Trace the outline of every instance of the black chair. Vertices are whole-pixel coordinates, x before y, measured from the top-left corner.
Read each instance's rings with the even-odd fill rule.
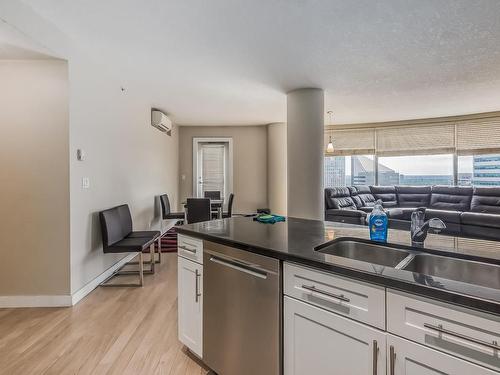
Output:
[[[160,200],[163,220],[174,219],[176,219],[180,221],[183,221],[185,216],[184,212],[171,212],[171,209],[169,199],[167,194],[164,194],[160,196]]]
[[[204,193],[204,197],[213,200],[220,200],[221,198],[221,192],[219,191],[205,191]]]
[[[186,218],[188,223],[195,223],[199,222],[208,221],[211,219],[211,210],[210,199],[206,198],[188,198],[186,202]]]
[[[223,218],[228,218],[232,217],[232,209],[234,197],[234,195],[232,192],[229,196],[228,201],[228,211],[224,213],[223,214]]]
[[[152,262],[154,258],[154,246],[152,257],[149,262],[146,263],[150,266],[149,270],[146,270],[145,273],[154,273],[154,263],[161,263],[161,231],[132,231],[133,226],[132,221],[131,213],[128,205],[123,205],[116,207],[119,211],[122,222],[125,227],[124,231],[129,232],[128,238],[141,238],[156,237],[158,244],[158,261]],[[138,264],[138,262],[127,262],[128,265]]]
[[[142,231],[132,232],[132,221],[128,205],[122,205],[99,212],[100,225],[101,227],[104,253],[139,253],[139,271],[124,271],[118,270],[101,283],[101,286],[143,286],[143,273],[154,273],[154,243],[160,235],[160,231]],[[139,274],[139,283],[111,284],[107,283],[112,277],[132,274]],[[143,252],[149,248],[151,256],[151,268],[148,272],[143,270]]]

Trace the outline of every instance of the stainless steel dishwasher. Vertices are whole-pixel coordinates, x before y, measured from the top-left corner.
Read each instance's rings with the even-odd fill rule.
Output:
[[[204,272],[203,341],[203,361],[219,375],[279,375],[281,370],[280,352],[281,322],[281,296],[280,265],[278,260],[211,242],[204,242]]]

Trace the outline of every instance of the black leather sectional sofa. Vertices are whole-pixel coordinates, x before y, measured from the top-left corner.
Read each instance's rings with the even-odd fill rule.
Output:
[[[389,218],[390,227],[409,230],[412,211],[419,207],[426,207],[426,219],[437,217],[444,221],[447,226],[445,232],[449,234],[455,234],[481,238],[500,240],[500,188],[474,187],[430,186],[354,186],[350,187],[325,188],[325,220],[332,221],[359,224],[366,224],[366,216],[373,208],[376,201],[380,199]]]

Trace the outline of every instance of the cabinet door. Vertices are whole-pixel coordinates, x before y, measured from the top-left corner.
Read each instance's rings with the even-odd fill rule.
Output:
[[[387,335],[387,353],[388,375],[493,375],[499,373],[449,355],[421,345],[392,335]]]
[[[303,302],[284,296],[284,375],[330,375],[334,374],[345,375],[386,375],[386,370],[385,351],[386,353],[385,333],[365,325]]]
[[[179,256],[178,259],[178,328],[179,340],[193,352],[201,358],[202,356],[202,319],[203,297],[203,278],[202,276],[203,266]]]

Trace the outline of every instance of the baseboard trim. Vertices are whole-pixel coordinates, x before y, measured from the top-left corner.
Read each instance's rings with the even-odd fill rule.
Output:
[[[0,308],[15,308],[38,307],[67,307],[72,305],[72,299],[71,295],[33,295],[31,296],[0,296]]]
[[[110,276],[117,270],[137,256],[137,253],[131,253],[126,256],[118,262],[109,268],[104,272],[88,283],[83,287],[71,295],[71,304],[74,305],[76,304],[101,284],[104,280]]]
[[[0,308],[20,308],[43,307],[68,307],[76,304],[96,288],[108,277],[126,263],[132,260],[138,253],[133,253],[126,256],[87,284],[76,292],[71,295],[37,295],[15,296],[0,296]]]

